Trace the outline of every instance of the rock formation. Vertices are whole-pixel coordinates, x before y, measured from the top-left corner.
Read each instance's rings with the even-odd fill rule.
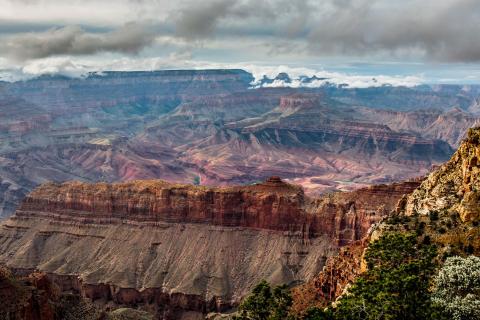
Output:
[[[294,302],[293,311],[298,314],[305,312],[309,307],[317,306],[324,307],[336,299],[344,290],[363,271],[362,262],[362,256],[369,243],[387,232],[397,231],[402,232],[415,232],[420,241],[436,244],[440,259],[443,256],[480,254],[480,213],[480,199],[478,192],[480,185],[480,164],[477,160],[480,156],[480,128],[469,129],[467,136],[450,160],[430,173],[413,192],[406,192],[388,219],[383,220],[372,228],[372,232],[362,233],[368,236],[361,241],[354,242],[350,241],[348,245],[342,248],[339,254],[328,258],[325,266],[321,273],[306,283],[294,289]]]
[[[480,189],[480,161],[480,129],[470,129],[464,142],[455,153],[449,161],[440,167],[427,178],[422,184],[405,202],[400,211],[404,209],[406,215],[412,215],[417,214],[426,215],[433,211],[439,211],[458,212],[459,215],[463,222],[476,221],[480,220]]]
[[[25,195],[39,185],[48,181],[62,182],[71,180],[116,182],[140,179],[160,179],[181,183],[190,183],[198,179],[205,185],[251,184],[275,174],[303,187],[308,195],[315,195],[336,190],[353,190],[365,186],[404,180],[427,173],[431,167],[447,161],[462,138],[464,130],[478,121],[478,86],[426,86],[410,88],[389,87],[354,89],[329,86],[318,88],[252,88],[253,75],[241,70],[174,70],[154,72],[109,72],[78,78],[47,76],[12,83],[0,82],[0,218],[11,215]],[[284,74],[278,77],[285,81],[290,78]]]
[[[167,318],[175,318],[186,312],[206,313],[210,311],[223,311],[234,305],[262,278],[275,283],[293,283],[310,280],[321,271],[327,259],[341,247],[363,238],[372,224],[394,209],[398,199],[418,186],[418,182],[410,182],[364,188],[350,193],[334,193],[315,199],[306,196],[300,187],[286,183],[277,177],[271,177],[264,182],[253,185],[220,188],[174,184],[156,180],[111,184],[102,183],[92,184],[73,182],[60,184],[50,183],[42,185],[29,194],[13,216],[0,225],[0,262],[18,270],[39,270],[47,273],[62,292],[72,291],[93,300],[113,303],[120,306],[141,306]]]
[[[55,311],[54,301],[58,299],[59,293],[49,283],[45,281],[44,275],[40,274],[33,274],[29,277],[19,280],[6,268],[0,266],[0,319],[24,319],[53,320]]]
[[[341,248],[338,254],[328,258],[322,271],[311,280],[302,285],[296,287],[292,289],[293,304],[291,311],[292,314],[300,315],[310,308],[315,307],[323,308],[327,306],[344,292],[344,291],[356,278],[363,271],[360,269],[363,253],[368,244],[368,238],[361,240]]]

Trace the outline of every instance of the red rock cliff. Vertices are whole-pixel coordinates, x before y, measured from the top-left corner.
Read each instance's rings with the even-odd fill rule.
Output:
[[[184,311],[203,314],[213,311],[223,311],[237,304],[262,278],[276,284],[310,281],[318,275],[331,256],[338,252],[340,246],[354,243],[365,236],[372,225],[394,209],[399,198],[417,186],[417,181],[371,187],[351,192],[328,194],[316,199],[305,196],[301,188],[283,182],[279,177],[272,177],[263,183],[247,186],[219,188],[171,184],[161,181],[138,181],[116,184],[89,184],[74,182],[59,184],[48,183],[38,188],[26,198],[14,216],[0,224],[0,262],[14,269],[40,270],[47,273],[63,291],[74,291],[87,298],[127,306],[146,305],[164,318],[175,318]],[[325,294],[327,299],[336,294],[343,284],[327,277]]]
[[[288,184],[277,177],[272,177],[263,183],[249,186],[219,188],[172,184],[161,181],[136,181],[109,185],[104,183],[90,184],[75,182],[56,184],[50,183],[41,186],[28,195],[17,211],[17,216],[37,212],[52,214],[61,219],[73,219],[77,221],[111,223],[116,222],[148,222],[199,223],[231,227],[244,227],[282,231],[301,232],[304,237],[315,237],[321,235],[327,235],[337,241],[340,245],[363,238],[370,226],[394,208],[400,197],[418,186],[418,182],[409,182],[369,187],[348,193],[335,193],[316,199],[307,198],[300,187]]]

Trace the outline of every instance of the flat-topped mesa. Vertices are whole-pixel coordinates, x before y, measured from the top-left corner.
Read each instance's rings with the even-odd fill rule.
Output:
[[[283,181],[278,177],[271,177],[264,182],[253,185],[221,188],[175,184],[157,180],[139,181],[111,184],[102,183],[92,184],[73,182],[60,184],[50,183],[42,185],[29,194],[13,217],[0,223],[0,262],[19,270],[40,270],[52,276],[62,291],[74,291],[93,300],[100,300],[123,306],[149,305],[159,314],[170,313],[169,319],[177,319],[183,311],[203,313],[224,311],[234,306],[263,278],[275,284],[312,280],[322,270],[325,260],[342,246],[353,243],[367,235],[370,227],[394,209],[398,200],[417,186],[416,182],[401,183],[364,188],[355,191],[327,194],[315,199],[305,196],[301,188]],[[340,290],[331,277],[325,283],[333,288],[326,293],[335,293]]]
[[[305,199],[303,191],[300,187],[285,183],[278,177],[271,177],[266,182],[253,185],[221,188],[175,184],[158,180],[138,181],[111,184],[101,183],[92,184],[77,182],[69,182],[60,184],[48,183],[37,188],[27,196],[17,211],[16,216],[40,212],[76,220],[96,222],[106,221],[112,223],[112,219],[146,222],[154,222],[158,221],[182,223],[204,223],[223,226],[260,228],[284,231],[302,231],[308,221],[307,215],[303,209]]]

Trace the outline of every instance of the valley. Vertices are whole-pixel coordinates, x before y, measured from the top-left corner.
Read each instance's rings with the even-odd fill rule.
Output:
[[[366,236],[371,226],[386,217],[403,195],[412,191],[420,184],[416,181],[377,186],[315,198],[307,197],[300,187],[288,184],[277,177],[272,177],[256,185],[216,188],[176,184],[156,180],[111,184],[88,184],[76,182],[59,184],[49,183],[38,187],[24,199],[14,215],[0,224],[0,263],[18,272],[42,271],[64,292],[73,292],[102,305],[111,305],[143,309],[165,319],[177,319],[195,314],[198,319],[210,312],[224,312],[237,305],[253,286],[263,279],[279,284],[303,282],[313,278],[321,271],[328,257],[335,255],[340,248],[360,240]]]
[[[30,80],[0,84],[0,216],[8,217],[27,193],[40,184],[50,181],[118,182],[139,179],[159,179],[181,183],[197,183],[208,186],[251,184],[275,175],[304,187],[308,194],[315,195],[337,190],[350,190],[375,184],[393,182],[422,176],[432,168],[448,159],[463,137],[465,130],[478,122],[478,90],[477,86],[420,86],[411,88],[389,87],[359,89],[326,85],[318,88],[251,88],[252,75],[242,70],[149,71],[147,72],[110,72],[77,78],[47,75]]]

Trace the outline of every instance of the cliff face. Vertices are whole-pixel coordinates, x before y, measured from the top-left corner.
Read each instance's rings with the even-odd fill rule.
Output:
[[[324,308],[342,294],[349,284],[351,284],[361,272],[361,264],[363,253],[368,244],[368,239],[363,239],[362,241],[358,241],[340,249],[339,254],[328,258],[322,271],[311,280],[299,286],[292,289],[293,305],[291,311],[292,314],[301,315],[307,310],[312,307],[317,307]]]
[[[418,214],[425,215],[433,211],[448,212],[458,212],[459,215],[463,222],[476,221],[480,220],[480,210],[478,205],[480,201],[480,129],[469,129],[467,137],[449,161],[440,167],[427,178],[418,189],[410,195],[398,211],[410,215]]]
[[[158,222],[181,223],[198,223],[229,227],[239,227],[294,232],[306,238],[312,238],[327,235],[342,245],[362,238],[373,223],[377,222],[391,210],[401,196],[412,191],[419,183],[415,181],[369,187],[348,193],[333,193],[314,199],[305,196],[301,188],[284,182],[279,177],[271,177],[263,183],[248,186],[216,188],[173,184],[162,181],[135,181],[127,183],[109,184],[104,183],[90,184],[74,182],[60,184],[48,183],[37,188],[26,197],[15,215],[22,216],[39,213],[53,215],[59,219],[82,222],[109,223],[154,223]]]
[[[12,320],[22,319],[27,320],[51,320],[55,319],[55,309],[60,297],[60,293],[57,288],[47,278],[45,274],[39,273],[33,273],[23,277],[15,277],[10,270],[4,267],[0,266],[0,318]]]
[[[341,295],[344,291],[356,278],[362,271],[362,255],[368,245],[373,226],[377,226],[386,217],[390,215],[393,211],[398,209],[399,200],[404,199],[421,185],[421,180],[407,182],[388,185],[379,185],[343,193],[335,193],[329,196],[323,196],[315,201],[319,212],[336,212],[335,219],[332,224],[336,229],[335,235],[338,243],[342,245],[338,253],[327,258],[324,267],[319,273],[303,284],[294,288],[292,292],[293,300],[292,313],[297,315],[302,314],[311,307],[325,307]]]
[[[49,183],[38,188],[27,197],[14,215],[0,225],[0,261],[16,269],[38,269],[55,276],[56,282],[63,290],[72,290],[94,300],[110,301],[119,305],[144,305],[159,313],[175,318],[178,314],[189,310],[201,313],[224,310],[233,305],[257,283],[263,278],[275,283],[293,283],[311,279],[320,272],[326,260],[342,246],[363,238],[372,224],[392,210],[400,197],[419,185],[415,182],[365,188],[349,193],[330,194],[316,200],[305,196],[301,188],[286,183],[275,176],[262,183],[249,186],[217,188],[177,185],[159,181],[137,181],[119,184]]]
[[[369,237],[357,242],[350,241],[348,245],[342,248],[339,254],[328,258],[324,269],[312,280],[294,290],[294,305],[293,310],[298,314],[306,311],[309,307],[316,306],[324,307],[337,298],[350,283],[363,271],[362,256],[370,241],[374,240],[386,233],[394,231],[401,232],[411,232],[415,231],[420,241],[427,241],[436,245],[440,256],[480,254],[480,197],[478,193],[480,186],[480,165],[478,161],[480,154],[480,128],[469,129],[467,136],[450,160],[430,173],[427,178],[423,180],[413,192],[406,192],[399,202],[392,214],[392,219],[385,220],[374,227],[373,232],[369,233]]]
[[[93,184],[76,183],[48,184],[41,186],[28,195],[17,212],[39,211],[59,214],[63,216],[69,216],[76,220],[89,221],[108,221],[108,219],[124,219],[134,221],[156,222],[161,221],[179,223],[200,223],[223,226],[257,228],[284,231],[302,231],[309,223],[309,216],[303,209],[305,198],[301,188],[284,183],[278,178],[272,177],[264,183],[251,186],[239,187],[214,188],[172,184],[161,181],[137,181],[111,185],[103,183]]]
[[[413,180],[400,183],[395,183],[387,185],[378,185],[362,188],[354,191],[346,192],[337,192],[321,196],[311,201],[307,211],[313,213],[315,224],[321,225],[321,229],[324,234],[327,234],[341,246],[353,243],[363,239],[368,233],[371,226],[379,222],[385,217],[396,207],[397,203],[403,196],[412,192],[420,184],[420,180]]]

